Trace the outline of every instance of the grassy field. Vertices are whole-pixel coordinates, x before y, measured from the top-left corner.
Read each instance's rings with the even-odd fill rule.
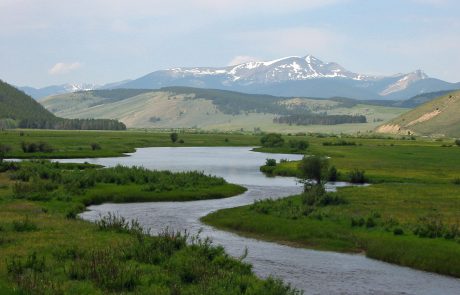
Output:
[[[229,294],[298,294],[295,290],[274,279],[259,280],[252,272],[250,265],[228,256],[221,247],[214,246],[206,239],[166,230],[158,236],[147,236],[147,229],[142,229],[137,222],[129,222],[118,216],[111,215],[94,224],[76,218],[76,213],[84,208],[84,202],[95,203],[102,201],[122,201],[159,200],[180,200],[232,195],[241,192],[244,188],[223,183],[221,179],[193,173],[182,173],[150,172],[140,169],[122,167],[102,169],[89,165],[55,164],[41,162],[37,163],[4,164],[1,170],[9,170],[0,174],[0,294]],[[154,191],[142,189],[153,184],[157,185]],[[148,183],[142,184],[144,178],[148,178]],[[122,198],[117,199],[114,192]]]
[[[341,188],[331,195],[346,201],[336,205],[309,207],[302,203],[302,196],[295,196],[282,200],[261,202],[254,205],[217,211],[203,218],[204,222],[222,229],[233,231],[240,234],[301,247],[342,252],[365,252],[368,257],[424,270],[460,277],[460,171],[456,163],[460,163],[460,148],[452,144],[452,140],[438,141],[424,140],[419,138],[415,140],[355,138],[321,138],[315,137],[310,139],[308,154],[318,154],[330,157],[330,161],[340,172],[339,180],[348,180],[348,173],[355,169],[363,170],[372,185],[364,187],[351,187]],[[277,163],[273,174],[296,176],[300,174],[296,162]],[[284,147],[274,149],[264,148],[258,149],[264,151],[289,152],[289,148]],[[355,142],[355,145],[330,145],[342,141]]]
[[[209,133],[205,134],[181,133],[180,132],[178,142],[172,143],[170,137],[170,133],[165,132],[161,133],[148,131],[58,131],[36,130],[10,130],[6,131],[0,131],[0,143],[10,146],[13,150],[6,155],[7,158],[79,158],[110,157],[121,156],[123,153],[134,152],[136,148],[144,147],[185,146],[256,146],[260,144],[259,140],[260,136],[240,134]],[[38,143],[43,142],[49,144],[54,151],[48,152],[24,153],[21,147],[21,142],[30,143]],[[101,148],[93,150],[91,147],[92,142],[98,144]],[[179,142],[183,139],[183,143]]]

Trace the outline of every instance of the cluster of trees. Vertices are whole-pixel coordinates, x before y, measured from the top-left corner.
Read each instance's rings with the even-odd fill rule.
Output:
[[[0,80],[0,129],[14,128],[17,127],[21,128],[42,129],[77,130],[125,130],[126,126],[122,123],[116,120],[102,119],[66,119],[57,117],[46,109],[41,105],[23,92],[8,84]]]
[[[308,114],[302,114],[283,116],[272,119],[274,123],[282,124],[307,125],[332,125],[354,123],[367,123],[367,118],[363,115],[337,115],[315,114],[310,113]]]

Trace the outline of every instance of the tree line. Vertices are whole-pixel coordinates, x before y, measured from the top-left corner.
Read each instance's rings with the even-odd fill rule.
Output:
[[[363,115],[337,115],[317,114],[313,114],[303,114],[283,116],[277,117],[273,119],[274,123],[282,124],[307,125],[335,125],[339,124],[360,123],[367,123],[367,118]]]

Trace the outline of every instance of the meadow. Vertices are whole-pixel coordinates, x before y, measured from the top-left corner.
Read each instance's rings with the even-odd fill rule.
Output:
[[[321,137],[309,137],[309,147],[305,153],[311,155],[320,155],[329,157],[330,166],[334,166],[338,172],[338,180],[349,181],[351,171],[362,171],[370,185],[339,188],[337,192],[329,193],[325,202],[316,204],[305,204],[304,195],[294,196],[280,200],[261,201],[249,206],[221,210],[202,218],[205,223],[240,234],[295,246],[322,250],[358,253],[363,252],[369,257],[393,263],[433,272],[460,277],[460,171],[457,164],[460,160],[460,149],[452,139],[436,140],[410,137],[394,139],[371,137]],[[301,176],[298,163],[284,161],[268,168],[271,175]],[[291,152],[290,148],[286,144],[278,147],[263,147],[256,150],[268,152]]]
[[[128,221],[114,214],[110,214],[94,224],[79,219],[76,214],[84,209],[85,205],[108,201],[131,202],[136,201],[183,200],[234,195],[243,192],[244,188],[226,183],[222,178],[207,176],[197,172],[173,173],[165,171],[151,171],[136,167],[130,168],[123,167],[103,168],[87,164],[59,164],[41,160],[21,163],[2,162],[0,177],[0,294],[229,294],[299,294],[296,290],[275,279],[258,279],[251,270],[251,266],[243,261],[244,253],[240,259],[232,258],[225,253],[223,247],[214,245],[207,239],[166,229],[157,236],[149,236],[149,229],[143,228],[135,221]]]

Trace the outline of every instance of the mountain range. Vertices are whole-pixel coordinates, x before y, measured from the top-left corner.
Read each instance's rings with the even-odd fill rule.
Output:
[[[101,86],[93,85],[70,85],[52,86],[40,89],[25,87],[19,88],[27,93],[36,98],[57,94],[86,90],[123,88],[130,89],[157,89],[170,86],[181,86],[201,88],[207,88],[236,91],[255,94],[264,94],[280,96],[296,96],[325,98],[337,96],[368,100],[372,99],[401,100],[425,93],[430,92],[456,89],[460,88],[460,83],[452,83],[430,77],[420,69],[410,73],[387,76],[375,76],[356,73],[348,70],[334,62],[324,62],[313,56],[308,55],[303,57],[293,56],[264,62],[254,61],[226,67],[182,67],[156,71],[136,79],[113,83]]]

